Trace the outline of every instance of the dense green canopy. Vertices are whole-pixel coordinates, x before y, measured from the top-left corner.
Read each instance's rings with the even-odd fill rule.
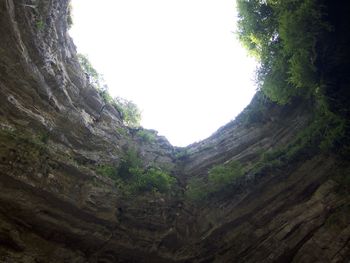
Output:
[[[350,9],[349,2],[338,0],[236,0],[239,14],[238,29],[238,35],[241,41],[251,54],[259,60],[260,64],[257,73],[257,81],[261,91],[270,99],[280,104],[289,103],[294,97],[305,98],[314,105],[315,122],[311,133],[323,139],[321,144],[334,147],[338,152],[340,148],[350,148],[346,145],[350,144],[350,105],[349,101],[350,91],[350,76],[349,72],[350,66],[350,21],[349,17]]]
[[[302,94],[307,96],[316,93],[321,84],[316,64],[318,54],[316,50],[319,41],[321,41],[324,34],[331,30],[331,26],[323,20],[324,14],[324,7],[316,0],[238,0],[237,4],[239,12],[239,38],[252,54],[258,58],[260,62],[260,67],[258,71],[257,78],[259,84],[263,92],[271,99],[282,104],[288,102],[293,96]]]

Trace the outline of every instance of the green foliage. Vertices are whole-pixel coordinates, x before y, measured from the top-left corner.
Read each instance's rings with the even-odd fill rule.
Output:
[[[36,28],[40,31],[44,30],[45,28],[45,24],[43,20],[40,20],[36,22]]]
[[[154,132],[147,130],[142,129],[142,130],[137,131],[137,136],[141,138],[143,142],[151,143],[155,141],[156,140],[156,136]]]
[[[96,69],[92,65],[87,56],[82,54],[77,54],[78,60],[83,69],[89,78],[90,84],[94,86],[98,90],[100,95],[106,104],[111,104],[121,115],[124,124],[130,127],[139,127],[141,119],[141,112],[137,105],[131,101],[120,97],[113,98],[110,94],[108,90],[108,86],[106,85],[102,75],[98,73]]]
[[[126,136],[128,133],[126,129],[126,128],[121,127],[117,127],[116,129],[117,133],[121,135]]]
[[[244,175],[244,173],[240,163],[236,161],[231,161],[230,163],[226,164],[217,165],[212,168],[209,170],[208,181],[210,186],[210,190],[213,191],[217,191],[225,187],[233,182],[238,178]]]
[[[347,72],[348,68],[344,63],[341,59],[327,59],[330,49],[334,49],[335,42],[347,37],[345,31],[332,33],[334,26],[339,24],[330,22],[331,16],[325,12],[333,10],[325,7],[329,3],[315,0],[236,0],[239,13],[238,30],[239,37],[244,46],[260,61],[260,66],[257,72],[257,81],[262,92],[273,101],[282,104],[290,102],[293,97],[300,96],[311,99],[308,101],[315,101],[315,111],[316,117],[315,121],[304,133],[304,138],[299,137],[299,142],[293,144],[288,150],[289,155],[293,156],[307,145],[313,145],[322,149],[334,149],[343,144],[343,152],[349,152],[350,147],[349,122],[344,113],[348,112],[346,99],[338,94],[347,94],[347,79],[340,75],[341,81],[332,77],[342,68]],[[329,53],[336,57],[342,57],[345,53],[336,51]],[[337,110],[337,115],[330,110]],[[325,63],[332,60],[332,63]],[[330,87],[330,83],[335,87]]]
[[[223,192],[230,188],[236,181],[244,175],[244,171],[241,165],[238,161],[231,161],[230,163],[217,165],[213,167],[209,170],[207,180],[200,178],[193,178],[189,180],[187,186],[185,194],[186,198],[192,201],[196,202],[204,200],[210,195],[214,193]]]
[[[292,161],[285,157],[287,152],[287,151],[286,147],[285,149],[278,149],[261,153],[259,161],[251,168],[250,174],[256,175],[261,173],[264,171],[269,170],[273,168],[274,169],[278,168]]]
[[[144,192],[152,192],[169,193],[171,190],[176,180],[166,172],[160,168],[154,167],[150,167],[147,169],[142,168],[142,162],[137,153],[135,149],[129,149],[122,160],[119,166],[117,167],[110,165],[101,165],[97,167],[96,172],[101,175],[113,179],[120,191],[126,195],[133,195],[138,194]]]
[[[103,81],[103,78],[92,65],[90,61],[89,60],[87,55],[79,54],[77,54],[77,57],[80,64],[85,72],[89,77],[89,79],[90,83],[96,87],[97,89],[101,89]]]
[[[202,179],[198,178],[192,178],[188,181],[185,193],[185,197],[189,200],[197,202],[203,200],[207,197],[209,193],[207,185]]]
[[[130,127],[138,127],[140,126],[141,116],[141,112],[139,108],[138,108],[136,104],[129,100],[124,99],[119,97],[113,99],[112,104],[116,109],[117,110],[121,113],[124,124]]]
[[[175,155],[176,158],[180,160],[184,160],[188,158],[189,154],[189,152],[187,148],[183,148],[183,149],[178,150]]]
[[[27,145],[28,145],[34,149],[37,149],[41,151],[47,151],[47,147],[48,137],[46,138],[47,133],[43,132],[38,134],[39,135],[32,134],[24,130],[23,131],[17,130],[0,129],[0,136],[6,138],[7,136],[8,140],[12,140],[20,144]]]
[[[135,193],[147,191],[157,191],[165,193],[169,191],[175,182],[175,178],[172,177],[167,173],[159,168],[154,167],[150,167],[147,169],[142,168],[142,163],[137,154],[136,150],[130,149],[127,153],[124,159],[119,167],[118,172],[119,176],[127,181],[128,185],[128,189],[131,193]]]
[[[236,119],[236,121],[245,125],[249,125],[257,123],[263,123],[270,119],[270,114],[268,111],[269,107],[267,106],[271,105],[271,101],[261,92],[257,92],[251,102]]]
[[[342,142],[347,139],[345,136],[347,122],[338,116],[330,112],[326,114],[315,114],[312,123],[297,134],[293,140],[285,147],[266,152],[261,154],[260,159],[254,166],[251,171],[252,174],[258,174],[265,170],[274,168],[274,169],[283,167],[297,161],[304,161],[315,155],[316,153],[333,151],[341,155],[345,156],[349,153],[342,148]]]
[[[239,12],[239,16],[238,29],[239,37],[244,46],[260,61],[260,67],[257,75],[259,84],[263,92],[276,102],[283,104],[288,102],[293,96],[300,95],[308,96],[315,93],[316,89],[319,85],[320,81],[315,63],[317,58],[316,46],[324,34],[330,30],[330,26],[323,20],[324,15],[322,10],[322,6],[315,0],[285,0],[283,1],[271,0],[262,1],[258,0],[238,0],[237,5]]]
[[[139,158],[136,150],[132,148],[126,152],[126,153],[119,166],[118,171],[118,175],[123,179],[128,179],[132,178],[133,174],[137,174],[137,169],[141,169],[142,163],[141,159]]]
[[[116,167],[109,165],[101,165],[97,167],[96,172],[101,175],[107,177],[112,178],[110,179],[115,179],[118,175],[118,171]]]
[[[99,93],[106,104],[107,103],[114,105],[113,104],[113,97],[109,94],[108,89],[104,88],[105,89],[99,89]]]
[[[271,5],[267,4],[266,1],[252,0],[254,1],[241,0],[237,0],[237,7],[239,11],[239,15],[238,28],[239,38],[243,44],[255,57],[260,58],[265,54],[263,53],[267,47],[266,46],[269,42],[274,40],[275,28],[277,24],[276,21],[275,13]]]
[[[133,186],[134,191],[138,192],[149,191],[158,191],[162,193],[165,193],[170,191],[175,182],[175,178],[170,176],[170,175],[158,168],[156,168],[152,167],[145,171],[138,171],[134,174],[135,178]]]

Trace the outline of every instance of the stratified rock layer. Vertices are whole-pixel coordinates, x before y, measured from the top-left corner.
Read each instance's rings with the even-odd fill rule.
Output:
[[[312,121],[311,106],[301,100],[284,107],[264,102],[264,112],[258,113],[258,120],[247,120],[250,111],[258,109],[262,99],[257,95],[237,120],[226,125],[209,138],[186,148],[186,156],[178,157],[178,153],[184,150],[172,147],[165,138],[157,137],[155,141],[145,142],[136,137],[137,132],[124,126],[118,112],[104,101],[91,85],[77,62],[75,47],[67,33],[67,0],[29,1],[1,0],[0,5],[0,244],[0,262],[192,262],[348,262],[350,255],[349,195],[339,191],[339,184],[333,179],[340,175],[349,174],[349,164],[333,155],[315,154],[311,157],[298,159],[278,169],[267,170],[257,176],[245,175],[244,182],[228,193],[219,194],[201,203],[191,203],[181,195],[189,178],[205,176],[213,165],[237,159],[248,168],[258,160],[261,152],[285,146]],[[136,148],[146,163],[166,167],[177,177],[178,191],[174,196],[149,193],[127,198],[119,192],[111,179],[96,174],[96,167],[101,164],[118,165],[124,153],[131,148]]]

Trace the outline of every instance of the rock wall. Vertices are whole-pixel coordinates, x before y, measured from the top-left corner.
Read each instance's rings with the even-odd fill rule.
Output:
[[[156,136],[154,141],[146,142],[137,137],[137,131],[124,126],[119,113],[104,101],[96,90],[90,85],[77,60],[75,47],[67,32],[68,0],[26,1],[0,0],[0,228],[0,262],[212,262],[346,262],[350,255],[349,246],[350,234],[349,197],[347,193],[340,195],[336,176],[349,173],[349,164],[334,155],[315,154],[309,158],[295,161],[279,169],[270,169],[251,179],[247,173],[245,184],[199,204],[188,201],[183,195],[189,178],[206,176],[209,168],[216,164],[237,160],[250,168],[263,152],[285,146],[302,130],[312,122],[312,105],[301,100],[282,107],[266,101],[258,94],[240,117],[220,129],[208,139],[183,149],[173,148],[165,138]],[[129,148],[136,148],[146,166],[151,163],[166,167],[177,180],[177,192],[173,194],[147,193],[125,198],[111,179],[96,173],[96,167],[103,163],[118,165]],[[258,119],[250,119],[251,112],[257,113]],[[185,156],[178,157],[180,152],[186,152]]]

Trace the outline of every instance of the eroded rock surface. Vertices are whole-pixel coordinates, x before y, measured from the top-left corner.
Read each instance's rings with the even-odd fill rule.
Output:
[[[347,262],[350,257],[350,204],[348,194],[340,191],[336,176],[349,174],[349,164],[334,155],[315,154],[311,157],[298,159],[279,169],[268,169],[256,176],[245,175],[243,183],[225,194],[215,196],[207,201],[197,204],[189,201],[183,196],[189,178],[205,176],[213,165],[237,159],[248,168],[254,165],[261,153],[287,144],[312,121],[311,106],[300,100],[284,107],[260,100],[259,94],[237,120],[226,125],[208,139],[183,149],[173,148],[165,138],[156,136],[154,141],[146,142],[137,137],[137,131],[124,126],[119,113],[104,101],[96,90],[90,85],[77,60],[75,47],[67,32],[66,20],[68,0],[31,1],[1,0],[0,5],[0,231],[0,262],[169,262]],[[111,179],[96,173],[96,167],[102,164],[118,165],[126,151],[134,147],[142,157],[146,166],[152,164],[167,168],[177,179],[177,193],[172,195],[149,193],[126,198]],[[255,111],[262,102],[263,107],[256,120],[247,120],[250,111]]]

